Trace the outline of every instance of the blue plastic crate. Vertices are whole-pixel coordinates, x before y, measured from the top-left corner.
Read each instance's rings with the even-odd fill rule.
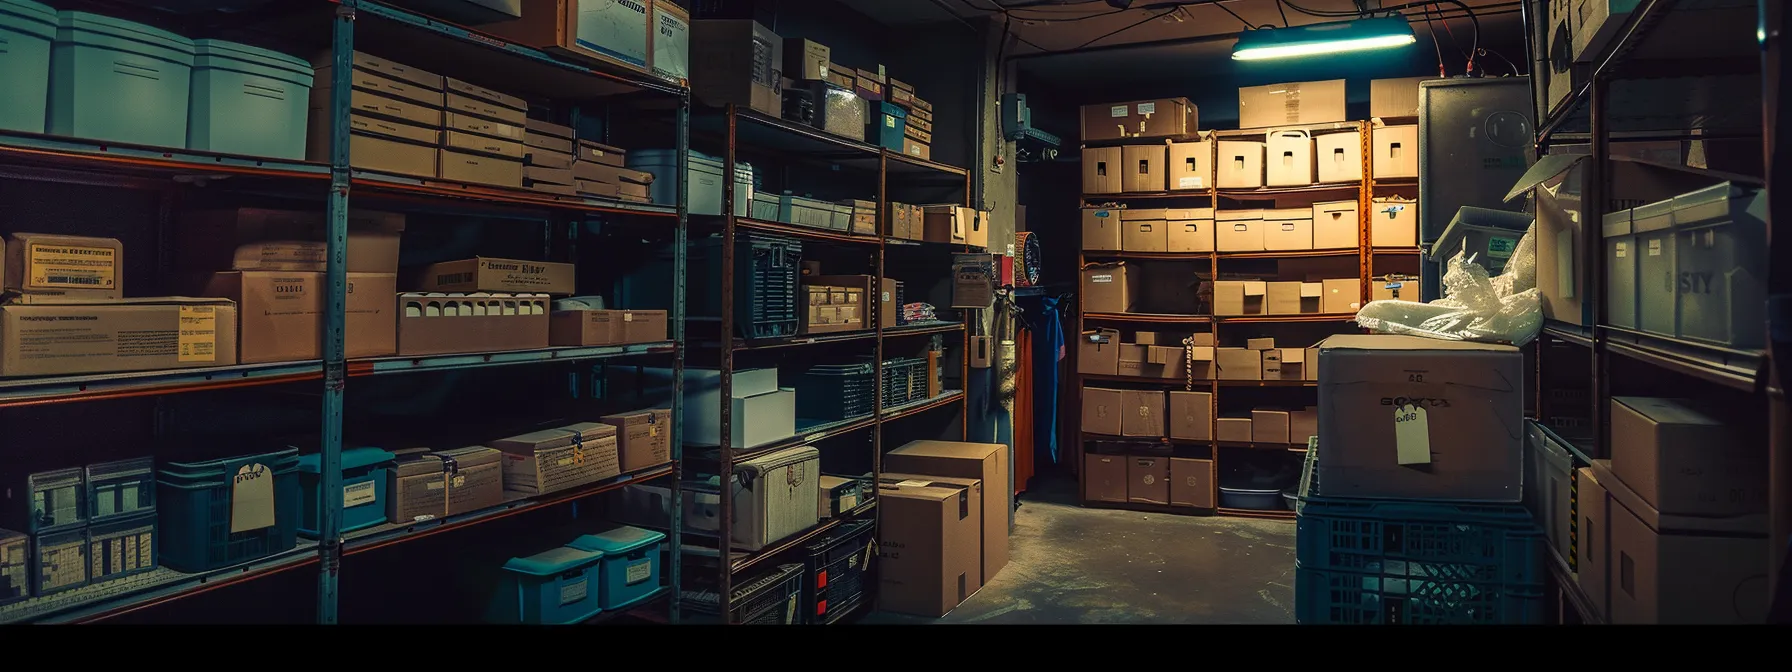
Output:
[[[342,450],[341,458],[343,510],[341,528],[344,533],[386,523],[387,475],[394,457],[390,451],[371,447],[360,447]],[[321,508],[319,493],[321,485],[321,455],[314,453],[301,456],[298,462],[301,499],[298,528],[299,534],[308,538],[317,538]]]
[[[295,547],[300,505],[297,450],[289,450],[197,463],[166,463],[158,475],[158,507],[161,517],[161,564],[181,572],[200,572],[252,561]],[[246,489],[252,481],[272,476],[272,525],[232,531],[235,488],[240,481]],[[242,512],[247,519],[253,502],[244,501]],[[243,521],[240,526],[260,523],[261,520]]]
[[[1365,573],[1323,570],[1297,566],[1295,588],[1296,622],[1300,624],[1539,624],[1545,621],[1545,588],[1542,584],[1516,585],[1457,580],[1452,578],[1434,578],[1386,573]]]
[[[502,624],[565,625],[587,620],[601,612],[600,587],[591,583],[597,576],[604,552],[563,546],[530,556],[511,558],[503,567],[503,577],[488,609],[488,620]]]
[[[0,100],[0,129],[40,133],[46,130],[46,114],[50,76],[51,46],[57,32],[58,18],[56,10],[31,0],[0,0],[0,46],[0,79],[0,89],[7,92]]]
[[[630,607],[652,596],[663,584],[660,567],[662,544],[667,536],[663,533],[630,526],[619,526],[603,533],[582,536],[570,543],[571,548],[602,552],[598,570],[599,595],[602,608],[613,611]]]
[[[51,58],[51,80],[48,112],[49,130],[53,134],[108,141],[170,147],[186,147],[194,46],[189,38],[123,19],[75,11],[59,12],[59,27]]]
[[[309,92],[313,85],[314,69],[307,61],[286,54],[222,40],[202,39],[194,42],[187,138],[189,149],[297,160],[305,159]]]

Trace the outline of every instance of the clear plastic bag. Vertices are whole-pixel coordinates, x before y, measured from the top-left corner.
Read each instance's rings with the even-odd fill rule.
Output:
[[[1500,276],[1490,278],[1484,267],[1471,256],[1458,256],[1449,260],[1443,282],[1444,298],[1425,303],[1393,300],[1373,301],[1362,308],[1354,319],[1359,325],[1375,331],[1440,339],[1503,343],[1522,346],[1535,338],[1543,323],[1539,293],[1535,286],[1534,222],[1522,237]]]

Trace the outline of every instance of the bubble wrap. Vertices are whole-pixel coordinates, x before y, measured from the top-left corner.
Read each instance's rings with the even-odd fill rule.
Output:
[[[1442,280],[1444,297],[1427,303],[1394,300],[1372,301],[1361,309],[1355,319],[1360,326],[1379,332],[1412,335],[1439,339],[1503,343],[1522,346],[1535,338],[1543,323],[1539,293],[1535,286],[1536,268],[1533,222],[1521,239],[1500,276],[1489,277],[1484,267],[1472,256],[1458,256],[1449,260]]]

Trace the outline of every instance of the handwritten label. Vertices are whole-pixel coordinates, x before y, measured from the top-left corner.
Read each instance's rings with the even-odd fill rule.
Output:
[[[652,563],[650,559],[644,559],[639,561],[629,564],[626,570],[626,584],[633,585],[646,580],[652,576]]]
[[[1199,176],[1193,177],[1185,177],[1179,178],[1178,184],[1178,188],[1182,189],[1199,188],[1204,188],[1203,178]]]
[[[232,534],[268,528],[275,524],[274,473],[266,466],[258,462],[242,465],[234,476],[231,497],[230,530]]]
[[[573,582],[563,584],[560,589],[559,604],[563,606],[584,600],[588,596],[587,579],[581,578]]]
[[[1122,118],[1128,116],[1129,109],[1126,105],[1110,106],[1110,116],[1114,118]]]
[[[1401,465],[1427,464],[1431,462],[1429,443],[1428,416],[1426,409],[1408,404],[1396,408],[1394,416],[1397,463]]]
[[[376,497],[376,482],[368,481],[343,487],[344,499],[344,509],[375,502]]]
[[[1147,103],[1139,103],[1137,106],[1137,112],[1141,115],[1147,115],[1154,114],[1155,110],[1155,102],[1149,102]]]

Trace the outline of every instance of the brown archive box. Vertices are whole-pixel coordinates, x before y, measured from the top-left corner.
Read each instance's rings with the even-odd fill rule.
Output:
[[[913,441],[885,454],[884,468],[890,472],[917,473],[937,478],[974,479],[986,484],[982,492],[981,525],[982,584],[991,581],[1009,561],[1009,533],[1013,508],[1009,448],[1002,444],[974,443],[946,441]]]
[[[1094,501],[1122,503],[1127,501],[1127,457],[1120,455],[1113,455],[1086,453],[1081,478],[1087,499]]]
[[[1098,329],[1081,334],[1078,340],[1078,374],[1118,375],[1118,353],[1122,344],[1117,330],[1109,329]]]
[[[548,347],[548,296],[543,294],[487,294],[473,295],[418,293],[407,293],[398,295],[398,355],[429,355],[533,349]]]
[[[893,479],[879,480],[879,607],[891,611],[929,617],[944,616],[981,587],[979,536],[983,504],[981,486],[941,482],[937,480]]]
[[[236,306],[230,300],[211,298],[162,297],[1,305],[0,309],[0,376],[44,376],[233,365],[237,363]]]
[[[1122,249],[1131,252],[1163,252],[1167,250],[1168,238],[1166,219],[1166,209],[1124,209],[1119,211],[1122,228]]]
[[[323,213],[249,208],[187,212],[181,216],[176,233],[176,264],[184,270],[209,272],[227,270],[325,272],[327,263],[326,220]],[[402,214],[350,209],[348,214],[347,249],[347,273],[396,273],[406,217]]]
[[[583,422],[492,441],[487,446],[503,452],[504,491],[525,495],[536,495],[575,488],[619,475],[617,428],[608,424]]]
[[[7,235],[4,267],[6,292],[31,296],[28,300],[58,300],[62,298],[79,300],[116,299],[123,295],[122,243],[116,239],[23,232]]]
[[[623,168],[626,164],[626,150],[612,146],[588,140],[578,140],[575,156],[577,160],[615,168]],[[645,178],[637,181],[643,183],[651,179],[651,175],[634,171],[629,172],[645,175]],[[584,178],[588,179],[604,179],[602,178]]]
[[[1734,516],[1766,512],[1768,456],[1738,430],[1741,424],[1725,417],[1717,407],[1696,400],[1643,397],[1614,397],[1610,400],[1611,452],[1612,472],[1650,507],[1671,515]]]
[[[1082,405],[1081,432],[1117,436],[1121,435],[1123,416],[1123,390],[1098,388],[1085,386],[1082,390]]]
[[[1129,502],[1165,505],[1170,504],[1170,465],[1168,456],[1129,456],[1127,460],[1128,480],[1127,493]]]
[[[1169,436],[1175,439],[1205,441],[1211,439],[1212,409],[1212,394],[1208,392],[1178,391],[1169,391]]]
[[[1111,194],[1124,192],[1122,148],[1117,147],[1083,148],[1082,153],[1082,191],[1086,194]]]
[[[1167,182],[1165,165],[1167,153],[1167,145],[1128,145],[1122,148],[1122,160],[1124,168],[1122,187],[1125,192],[1150,192],[1165,191]]]
[[[1286,83],[1239,88],[1239,128],[1254,128],[1344,121],[1346,117],[1345,79]]]
[[[569,56],[576,60],[595,61],[644,73],[648,71],[644,63],[637,63],[617,58],[580,39],[581,30],[588,20],[582,13],[587,4],[576,0],[520,0],[516,18],[483,24],[478,28],[490,34],[511,42],[548,51],[561,56]],[[622,11],[634,10],[641,13],[639,30],[646,32],[644,43],[651,55],[651,39],[655,32],[648,7],[650,3],[634,0],[626,3],[607,3]],[[694,36],[690,43],[694,49],[698,42]]]
[[[574,293],[574,265],[564,263],[480,257],[469,259],[435,263],[425,269],[418,283],[421,289],[434,292],[526,292],[565,295]]]
[[[483,118],[473,115],[455,112],[446,113],[445,126],[451,133],[472,134],[489,137],[516,145],[513,155],[506,146],[506,155],[512,155],[521,158],[526,137],[526,132],[523,126]]]
[[[692,21],[690,37],[690,86],[692,95],[708,106],[735,104],[775,118],[779,116],[781,104],[781,85],[783,58],[781,37],[763,25],[751,20],[734,19],[726,20],[713,19]]]
[[[389,497],[387,513],[389,523],[401,524],[447,515],[458,515],[496,506],[504,502],[502,452],[481,445],[431,452],[421,449],[399,451],[388,477]]]
[[[1520,501],[1523,463],[1523,359],[1517,347],[1396,335],[1335,335],[1319,343],[1319,437],[1326,453],[1318,471],[1328,495],[1351,497],[1393,497],[1488,501]],[[1421,407],[1423,421],[1415,427],[1396,433],[1396,418],[1407,423]]]
[[[516,188],[523,188],[521,155],[511,158],[445,148],[438,153],[438,176],[444,179],[477,184]]]
[[[1138,300],[1141,280],[1137,275],[1129,272],[1129,267],[1123,262],[1092,264],[1082,269],[1081,288],[1084,311],[1089,312],[1122,313],[1129,311]]]
[[[1123,243],[1123,229],[1122,214],[1126,211],[1118,208],[1092,207],[1083,207],[1082,211],[1082,230],[1081,249],[1085,251],[1121,251]]]
[[[556,346],[600,346],[658,342],[667,340],[667,313],[661,310],[571,310],[553,312],[550,318],[550,344]]]
[[[1169,458],[1170,480],[1170,504],[1174,506],[1203,508],[1213,508],[1212,461],[1200,459]]]
[[[1712,517],[1676,515],[1658,511],[1611,471],[1613,460],[1594,460],[1591,467],[1608,493],[1607,513],[1609,517],[1606,571],[1609,621],[1614,624],[1760,624],[1768,617],[1769,605],[1766,524],[1763,516]],[[1596,529],[1579,528],[1577,535],[1596,533]],[[1576,544],[1581,549],[1592,544]]]
[[[1083,141],[1107,140],[1146,137],[1174,137],[1195,134],[1198,128],[1198,108],[1186,99],[1178,97],[1140,101],[1086,105],[1081,109],[1081,132]]]
[[[1158,390],[1126,390],[1122,392],[1121,407],[1121,434],[1125,436],[1138,437],[1153,437],[1160,438],[1165,436],[1165,393]]]
[[[201,295],[226,298],[236,302],[238,310],[239,363],[254,363],[313,360],[322,358],[321,338],[323,331],[326,282],[324,273],[277,271],[232,271],[212,274]],[[396,274],[349,273],[344,342],[346,357],[378,357],[396,354]]]
[[[652,408],[603,416],[599,422],[616,427],[620,468],[622,472],[632,472],[668,463],[671,459],[670,448],[670,429],[671,409]]]

